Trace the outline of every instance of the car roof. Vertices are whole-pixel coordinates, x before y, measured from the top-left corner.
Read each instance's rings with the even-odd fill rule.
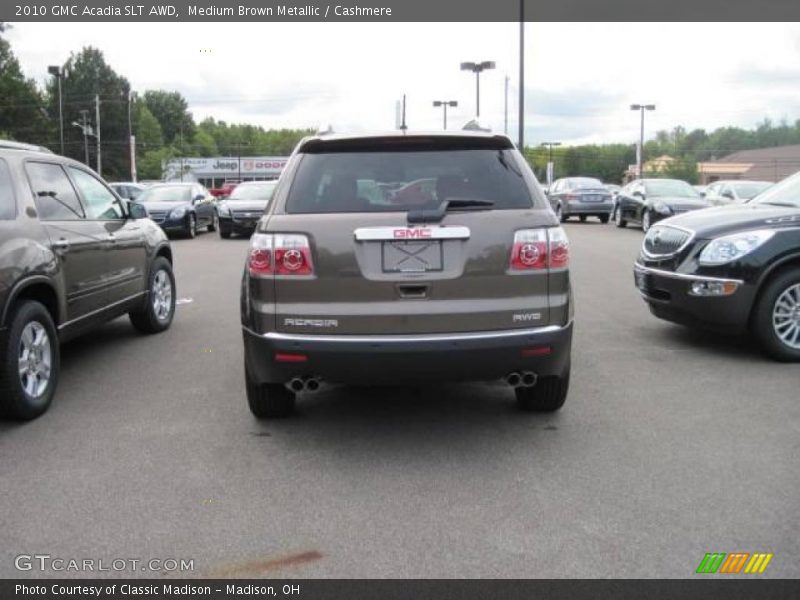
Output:
[[[54,154],[51,150],[43,146],[36,145],[7,140],[0,139],[0,149],[18,150],[39,153]]]
[[[752,183],[759,184],[766,184],[773,185],[773,182],[771,182],[760,180],[746,180],[733,179],[729,180],[719,180],[715,181],[707,185],[718,184],[739,184],[743,183],[748,184]]]
[[[387,131],[340,133],[328,133],[309,136],[302,139],[298,145],[298,151],[307,151],[318,148],[322,150],[325,146],[338,147],[358,147],[362,141],[365,145],[397,142],[404,140],[411,142],[442,141],[464,142],[481,140],[488,145],[499,146],[505,148],[514,148],[513,142],[507,136],[484,131],[466,130],[440,131],[424,131],[391,130]]]

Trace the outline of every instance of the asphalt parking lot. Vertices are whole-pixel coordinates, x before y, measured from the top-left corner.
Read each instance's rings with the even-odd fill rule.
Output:
[[[41,576],[13,568],[15,555],[41,553],[67,559],[194,558],[193,576],[280,577],[633,577],[691,577],[706,552],[772,552],[775,556],[763,577],[800,577],[800,365],[777,364],[761,356],[748,341],[694,332],[652,318],[633,286],[631,266],[642,237],[641,231],[592,222],[568,224],[577,307],[571,390],[563,411],[548,415],[522,414],[515,409],[512,390],[497,383],[408,389],[337,388],[301,398],[297,417],[262,424],[251,417],[245,401],[238,311],[239,283],[247,241],[223,241],[213,234],[173,242],[179,298],[185,299],[169,332],[151,337],[138,335],[124,318],[64,346],[59,392],[49,413],[28,424],[0,423],[0,577]]]

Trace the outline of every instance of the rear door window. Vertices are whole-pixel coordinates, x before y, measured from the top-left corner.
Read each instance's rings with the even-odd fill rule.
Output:
[[[16,218],[16,209],[14,192],[12,187],[12,183],[7,164],[4,160],[0,159],[0,220],[8,220]]]
[[[388,212],[437,207],[445,200],[476,200],[492,202],[495,209],[521,209],[533,207],[533,200],[527,182],[513,152],[508,149],[461,149],[457,150],[327,152],[303,154],[290,190],[286,205],[287,213]]]
[[[85,218],[84,211],[73,187],[62,167],[58,164],[38,162],[28,162],[25,167],[34,196],[34,200],[39,214],[39,218],[43,220],[72,220]]]

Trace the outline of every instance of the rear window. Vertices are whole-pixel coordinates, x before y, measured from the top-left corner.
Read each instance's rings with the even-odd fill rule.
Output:
[[[0,220],[14,219],[16,215],[15,199],[12,187],[10,176],[6,162],[0,158]]]
[[[532,207],[533,203],[528,186],[512,149],[454,149],[430,151],[360,151],[304,154],[296,172],[286,204],[286,213],[390,212],[424,208],[434,208],[447,199],[479,200],[492,202],[495,209],[522,209]]]
[[[592,178],[575,178],[567,180],[567,188],[572,190],[583,189],[591,189],[604,188],[603,184],[600,180]]]

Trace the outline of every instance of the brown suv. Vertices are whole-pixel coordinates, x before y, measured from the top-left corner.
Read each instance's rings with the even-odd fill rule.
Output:
[[[34,146],[0,141],[0,413],[7,417],[29,420],[43,413],[53,400],[59,373],[59,342],[75,336],[95,325],[128,313],[135,328],[152,334],[169,328],[176,303],[171,249],[163,231],[148,218],[142,205],[128,204],[112,192],[102,179],[84,165]]]
[[[361,136],[325,135],[303,139],[295,150],[279,182],[270,205],[252,237],[242,283],[241,312],[244,339],[246,388],[250,409],[258,417],[283,416],[292,411],[297,392],[317,390],[323,382],[367,384],[502,379],[515,389],[517,400],[523,409],[550,411],[562,407],[568,390],[573,311],[568,266],[569,242],[527,164],[507,137],[475,132],[421,134],[393,133],[383,135]]]

